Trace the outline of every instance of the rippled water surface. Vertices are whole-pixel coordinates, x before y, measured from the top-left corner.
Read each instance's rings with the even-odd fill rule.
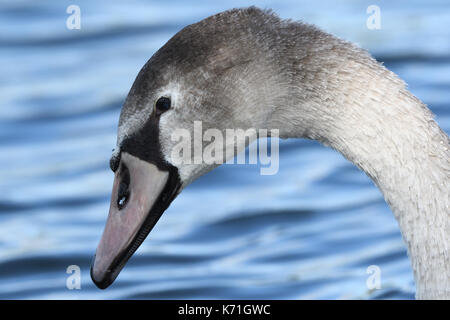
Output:
[[[158,48],[183,26],[228,8],[253,4],[273,9],[284,18],[303,19],[365,48],[408,83],[412,92],[429,105],[444,131],[450,132],[450,8],[447,0],[397,3],[381,1],[382,30],[366,29],[366,8],[374,1],[229,1],[126,1],[76,1],[81,9],[81,30],[66,30],[66,8],[72,1],[11,1],[0,2],[0,206],[0,298],[54,299],[157,298],[258,298],[266,299],[414,298],[414,286],[411,268],[397,224],[378,190],[366,176],[334,151],[311,141],[297,140],[282,142],[280,148],[280,172],[273,176],[260,176],[258,166],[223,166],[204,176],[190,186],[176,199],[114,284],[105,291],[98,290],[89,279],[89,266],[106,219],[113,176],[108,167],[108,159],[115,144],[116,128],[121,105],[139,69]],[[382,272],[382,290],[368,291],[366,285],[368,265],[378,265]],[[67,290],[66,267],[78,264],[81,268],[82,290]]]

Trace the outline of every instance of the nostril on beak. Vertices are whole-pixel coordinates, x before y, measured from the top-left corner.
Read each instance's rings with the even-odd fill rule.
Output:
[[[121,182],[119,186],[117,201],[117,205],[119,210],[123,209],[126,205],[129,197],[128,185],[123,182]]]
[[[116,203],[119,210],[123,209],[126,205],[129,198],[130,193],[129,189],[130,181],[130,173],[127,166],[123,163],[122,162],[121,168],[119,173],[120,177],[120,181],[117,193],[117,203]]]
[[[127,198],[124,196],[118,200],[118,206],[119,210],[120,210],[125,206]]]

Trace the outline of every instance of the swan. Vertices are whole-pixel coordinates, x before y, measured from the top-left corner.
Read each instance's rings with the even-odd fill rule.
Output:
[[[449,138],[435,121],[432,113],[422,102],[408,91],[404,82],[371,57],[366,51],[308,24],[281,19],[271,11],[251,7],[225,11],[188,26],[180,31],[152,56],[139,72],[125,101],[119,118],[117,144],[110,161],[114,177],[109,215],[91,267],[91,277],[98,288],[106,288],[113,282],[127,261],[141,244],[170,203],[190,182],[219,165],[203,163],[172,163],[171,152],[175,144],[170,134],[181,127],[192,132],[194,121],[202,121],[203,129],[214,128],[222,131],[226,128],[278,128],[280,138],[302,138],[313,139],[338,151],[368,175],[379,188],[397,220],[410,258],[416,285],[416,299],[450,299],[450,145]]]

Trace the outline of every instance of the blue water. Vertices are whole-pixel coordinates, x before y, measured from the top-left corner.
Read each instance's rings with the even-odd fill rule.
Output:
[[[274,10],[284,18],[303,19],[365,48],[408,83],[411,91],[430,106],[443,130],[450,132],[450,6],[447,0],[402,2],[376,1],[381,9],[381,30],[368,30],[366,9],[373,1],[223,1],[126,1],[29,1],[7,0],[0,4],[0,298],[14,299],[199,298],[324,299],[412,299],[415,292],[411,268],[397,224],[378,190],[366,176],[334,151],[311,141],[296,140],[281,142],[279,174],[262,177],[255,165],[223,166],[204,176],[187,188],[171,205],[147,239],[110,288],[104,291],[97,289],[89,278],[89,265],[106,221],[113,176],[107,165],[115,140],[120,107],[138,71],[154,51],[185,25],[228,8],[253,4]],[[66,7],[75,3],[81,7],[81,30],[68,30]],[[366,268],[371,265],[380,266],[382,289],[368,291]],[[68,265],[81,266],[81,290],[67,290]]]

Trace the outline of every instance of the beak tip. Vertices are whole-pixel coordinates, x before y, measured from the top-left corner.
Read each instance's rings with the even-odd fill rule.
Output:
[[[90,271],[90,275],[92,280],[96,286],[100,289],[105,289],[111,285],[114,279],[112,278],[111,274],[112,273],[108,271],[104,273],[103,278],[102,276],[99,280],[95,275],[94,269],[95,267],[95,254],[91,266]]]

